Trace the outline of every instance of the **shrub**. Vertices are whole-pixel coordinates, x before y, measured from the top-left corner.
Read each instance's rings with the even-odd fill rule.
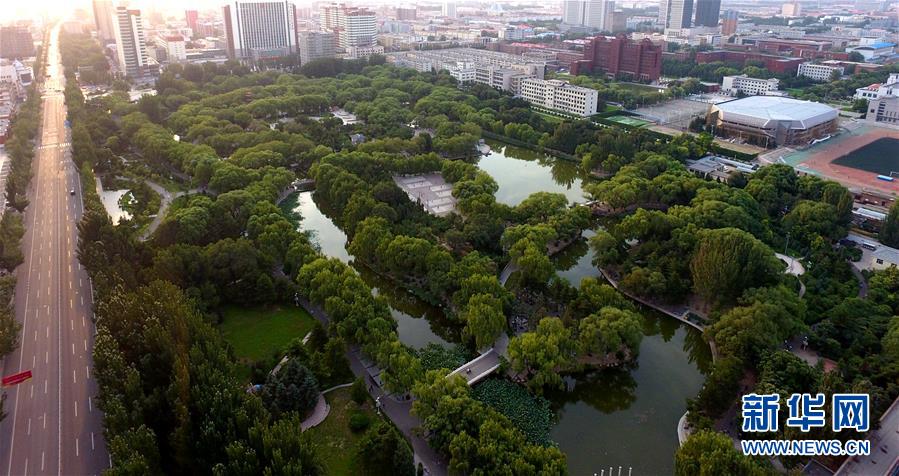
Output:
[[[353,383],[351,390],[351,397],[354,402],[361,405],[367,401],[369,397],[369,394],[365,386],[364,380],[361,378],[357,378]]]
[[[367,414],[360,411],[354,411],[350,416],[349,420],[348,425],[351,431],[355,433],[359,433],[365,431],[369,427],[371,422],[370,418]]]

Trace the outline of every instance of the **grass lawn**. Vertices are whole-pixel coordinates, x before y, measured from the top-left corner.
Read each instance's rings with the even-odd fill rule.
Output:
[[[544,112],[536,110],[532,111],[535,112],[551,123],[560,123],[564,121],[564,119],[560,117],[548,114]]]
[[[314,326],[314,318],[303,309],[291,306],[271,305],[251,308],[229,306],[223,309],[224,318],[219,327],[224,337],[233,347],[238,357],[242,360],[255,361],[263,359],[271,355],[273,351],[283,349],[294,338],[305,336]]]
[[[365,432],[353,433],[349,428],[348,424],[352,411],[358,406],[350,399],[350,388],[343,388],[332,391],[325,396],[330,406],[330,412],[326,419],[319,425],[306,431],[315,443],[319,457],[326,468],[326,475],[356,475],[362,473],[355,456],[357,446]],[[370,416],[373,427],[379,417],[375,414],[370,401],[362,407],[362,411]]]

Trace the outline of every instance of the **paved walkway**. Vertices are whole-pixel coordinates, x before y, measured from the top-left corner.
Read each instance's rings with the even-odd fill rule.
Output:
[[[203,190],[197,188],[191,189],[185,192],[183,191],[172,193],[157,183],[148,180],[144,180],[146,184],[157,193],[161,196],[160,207],[156,215],[143,233],[139,237],[140,241],[146,241],[160,225],[165,216],[167,211],[173,200],[182,196],[189,194],[201,193]]]
[[[304,431],[316,426],[323,422],[329,414],[330,410],[330,407],[323,394],[319,394],[318,400],[312,413],[305,419],[301,423],[301,430]]]
[[[415,429],[423,426],[420,419],[411,414],[412,403],[411,399],[401,399],[387,393],[376,385],[368,385],[370,395],[376,400],[380,399],[381,409],[411,443],[416,464],[420,462],[425,469],[425,474],[437,476],[444,476],[448,474],[447,461],[432,448],[425,439],[418,435]],[[356,353],[349,350],[346,353],[351,369],[356,377],[361,378],[367,383],[371,382],[365,366]],[[327,314],[318,306],[310,302],[305,298],[300,296],[296,299],[300,305],[323,325],[327,326],[329,322]]]

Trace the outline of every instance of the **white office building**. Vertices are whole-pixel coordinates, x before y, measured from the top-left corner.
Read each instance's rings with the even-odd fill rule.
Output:
[[[144,75],[149,65],[149,58],[147,52],[145,34],[140,10],[129,9],[123,5],[115,8],[115,16],[113,24],[119,70],[126,76],[136,77]]]
[[[346,58],[351,59],[356,59],[367,58],[373,55],[383,55],[385,50],[383,46],[377,45],[369,45],[367,46],[354,46],[347,48],[346,54]]]
[[[876,99],[887,96],[899,96],[899,73],[891,73],[885,83],[877,83],[861,88],[856,89],[856,92],[854,96],[855,99],[865,99],[869,100]]]
[[[876,122],[891,124],[899,124],[899,97],[895,96],[885,96],[880,98],[869,100],[868,105],[865,121]]]
[[[807,63],[801,63],[798,69],[797,76],[803,76],[819,82],[830,81],[834,72],[838,72],[841,76],[844,72],[843,66],[830,66],[821,64]]]
[[[261,59],[283,57],[296,53],[296,25],[295,8],[292,2],[284,0],[256,0],[247,2],[238,0],[230,2],[223,7],[224,23],[228,55],[232,58],[257,60]]]
[[[585,2],[582,0],[563,0],[562,23],[570,25],[583,25],[584,19]]]
[[[572,85],[564,81],[558,80],[543,80],[535,78],[527,78],[520,81],[520,97],[535,105],[584,117],[597,113],[598,94],[597,90]]]
[[[519,95],[521,80],[528,78],[543,79],[547,61],[528,57],[472,48],[453,48],[438,50],[418,50],[388,54],[388,60],[398,66],[412,68],[422,72],[427,72],[445,70],[460,83],[476,82]]]
[[[315,59],[336,56],[337,38],[335,34],[331,32],[302,31],[298,33],[298,46],[301,60],[301,64],[305,64]]]
[[[722,82],[722,92],[733,95],[740,93],[751,96],[758,95],[766,95],[778,90],[779,82],[776,78],[764,79],[752,78],[745,75],[737,75],[735,76],[724,76]]]
[[[691,27],[693,14],[693,0],[661,0],[659,10],[659,23],[666,29],[674,29],[679,30]]]
[[[168,62],[181,62],[186,61],[187,57],[184,37],[180,35],[175,35],[161,34],[156,37],[156,42],[159,47],[165,49]]]
[[[367,46],[371,46],[377,43],[378,31],[375,12],[366,9],[356,8],[342,8],[338,14],[338,42],[340,47],[344,49],[348,49],[352,47]]]

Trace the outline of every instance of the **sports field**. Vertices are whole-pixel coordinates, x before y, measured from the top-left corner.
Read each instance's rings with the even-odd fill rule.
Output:
[[[882,137],[860,148],[834,160],[833,164],[839,165],[887,176],[894,172],[899,173],[899,139],[891,137]]]
[[[641,127],[650,123],[643,120],[637,119],[633,117],[620,115],[615,115],[607,118],[607,120],[619,123],[627,126],[636,127]]]
[[[852,129],[841,133],[832,138],[804,149],[792,152],[781,157],[782,161],[792,166],[801,172],[817,175],[837,181],[848,187],[875,190],[895,195],[899,193],[899,177],[894,183],[877,179],[877,175],[889,175],[893,171],[899,172],[899,160],[895,151],[899,144],[899,131],[854,123]]]

